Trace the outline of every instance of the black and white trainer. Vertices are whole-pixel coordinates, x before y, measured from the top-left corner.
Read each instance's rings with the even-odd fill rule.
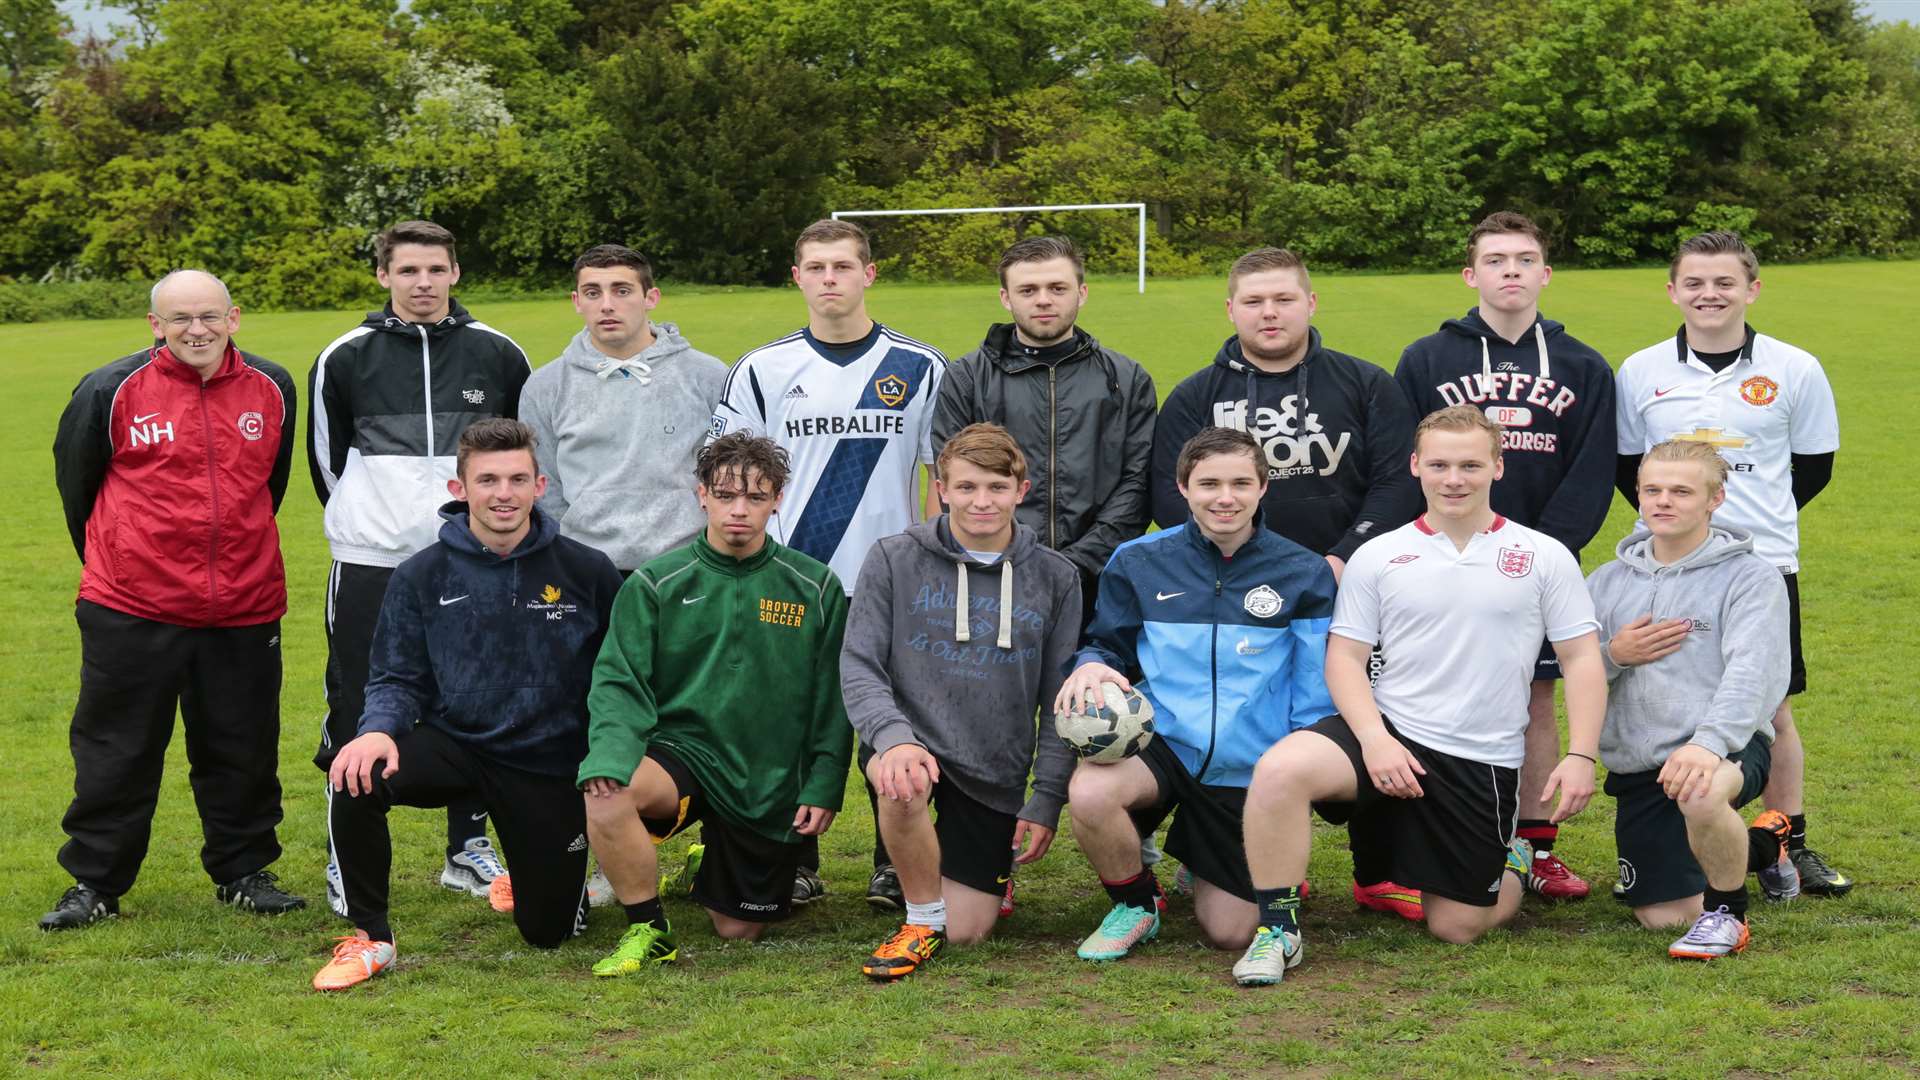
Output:
[[[83,884],[76,884],[65,891],[52,910],[41,917],[38,924],[41,930],[48,931],[80,928],[108,918],[116,917],[119,913],[117,897],[109,896]]]
[[[289,893],[278,886],[276,875],[269,871],[261,870],[217,886],[215,891],[216,901],[240,909],[268,915],[277,915],[304,908],[307,902],[304,898]]]

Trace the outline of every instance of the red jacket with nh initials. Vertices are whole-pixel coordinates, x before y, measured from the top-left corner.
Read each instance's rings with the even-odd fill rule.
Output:
[[[125,357],[88,374],[78,385],[59,423],[53,447],[56,479],[73,543],[83,562],[79,598],[141,618],[192,627],[253,625],[278,619],[286,612],[286,586],[275,516],[287,482],[296,427],[295,388],[284,368],[230,346],[216,373],[203,383],[199,373],[160,346]]]

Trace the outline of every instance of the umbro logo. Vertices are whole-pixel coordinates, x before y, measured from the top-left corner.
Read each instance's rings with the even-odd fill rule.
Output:
[[[584,834],[578,834],[568,846],[566,850],[569,853],[577,853],[587,850],[588,845]]]
[[[788,400],[803,399],[809,397],[800,384],[795,384],[783,397]]]

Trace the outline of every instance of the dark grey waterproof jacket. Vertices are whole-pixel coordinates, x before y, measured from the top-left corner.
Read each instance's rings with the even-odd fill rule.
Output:
[[[1032,490],[1017,510],[1017,521],[1033,530],[1040,542],[1064,554],[1087,578],[1098,574],[1119,544],[1142,535],[1151,517],[1149,480],[1157,402],[1153,379],[1136,361],[1103,346],[1081,328],[1073,330],[1082,347],[1053,366],[1022,356],[1012,349],[1013,324],[995,324],[979,348],[949,364],[937,403],[933,431],[936,450],[966,425],[988,421],[1006,427],[1027,458]]]

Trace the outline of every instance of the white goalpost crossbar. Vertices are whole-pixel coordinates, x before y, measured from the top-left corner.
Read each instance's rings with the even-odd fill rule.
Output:
[[[855,217],[901,217],[905,216],[1054,211],[1108,210],[1136,210],[1138,214],[1137,265],[1137,291],[1143,294],[1145,290],[1145,277],[1147,222],[1146,204],[1142,202],[1124,203],[1080,204],[891,210],[845,210],[832,212],[831,218],[836,219]]]

